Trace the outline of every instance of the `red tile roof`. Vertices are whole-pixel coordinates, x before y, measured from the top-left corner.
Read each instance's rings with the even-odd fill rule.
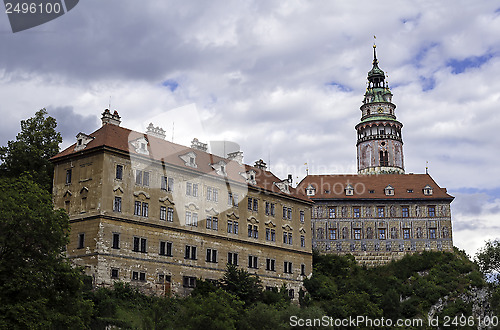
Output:
[[[323,199],[340,199],[344,200],[375,199],[448,199],[453,201],[454,197],[448,194],[446,188],[439,187],[429,174],[381,174],[379,175],[308,175],[300,182],[297,188],[303,193],[310,185],[316,189],[314,196],[309,197],[314,200]],[[349,184],[354,189],[353,196],[346,196],[345,190]],[[433,190],[432,195],[424,195],[423,188],[429,185]],[[390,185],[394,190],[394,195],[386,195],[384,189]]]
[[[199,174],[220,177],[211,165],[223,160],[226,164],[227,178],[242,183],[246,183],[245,178],[240,174],[254,169],[255,173],[256,185],[248,185],[269,192],[285,195],[309,202],[311,201],[300,191],[290,186],[289,189],[290,193],[284,193],[274,184],[283,181],[270,172],[248,165],[240,165],[236,162],[196,149],[191,148],[170,142],[147,134],[134,131],[112,124],[106,124],[94,132],[88,135],[93,138],[82,151],[75,151],[76,143],[67,148],[50,159],[55,163],[64,160],[64,159],[104,148],[104,147],[127,153],[134,156],[148,158],[155,161],[162,161],[166,163],[200,173]],[[148,143],[147,147],[149,152],[149,156],[137,152],[131,141],[144,137]],[[180,157],[190,152],[196,153],[196,161],[197,167],[193,168],[187,165]]]

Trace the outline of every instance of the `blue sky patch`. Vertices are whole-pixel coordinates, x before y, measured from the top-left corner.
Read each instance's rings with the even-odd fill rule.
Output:
[[[435,78],[431,76],[432,77],[428,77],[420,76],[419,79],[422,86],[422,89],[424,92],[427,91],[434,89],[434,88],[436,84]]]
[[[478,68],[483,64],[487,62],[488,60],[492,58],[492,54],[483,54],[485,55],[477,56],[473,56],[466,58],[462,60],[452,59],[447,62],[447,66],[451,67],[452,69],[452,73],[455,74],[459,74],[465,71],[466,69],[471,68]]]
[[[172,79],[169,79],[162,82],[162,86],[169,88],[172,92],[176,90],[179,85],[176,81]]]
[[[421,48],[415,56],[413,60],[413,62],[417,67],[421,67],[421,64],[420,64],[425,58],[429,52],[430,51],[436,47],[439,46],[439,43],[430,43],[430,44]]]
[[[345,85],[343,85],[334,81],[332,81],[325,84],[328,86],[332,86],[343,92],[351,92],[352,90],[351,88]]]

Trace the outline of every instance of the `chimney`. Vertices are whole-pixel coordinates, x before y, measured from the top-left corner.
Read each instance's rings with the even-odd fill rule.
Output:
[[[208,147],[209,146],[205,143],[200,142],[197,138],[194,138],[191,143],[191,148],[199,150],[206,152]]]
[[[121,122],[120,118],[122,118],[118,115],[118,111],[117,113],[116,109],[112,115],[109,109],[105,109],[103,113],[102,114],[102,119],[101,117],[102,122],[102,126],[109,124],[119,126]]]
[[[242,165],[243,163],[243,152],[241,151],[236,151],[227,154],[227,159],[232,161],[236,161],[239,165]]]
[[[262,170],[266,170],[267,168],[267,166],[265,162],[261,159],[259,159],[259,160],[255,162],[254,167],[255,167]]]
[[[288,174],[288,180],[287,178],[289,185],[292,185],[293,181],[292,174]]]
[[[158,127],[154,127],[153,123],[150,123],[148,127],[147,128],[146,134],[152,136],[162,139],[165,139],[166,135],[164,130],[162,128]]]

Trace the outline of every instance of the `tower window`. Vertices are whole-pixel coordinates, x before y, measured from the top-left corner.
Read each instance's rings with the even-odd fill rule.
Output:
[[[381,149],[380,154],[380,166],[389,166],[388,153],[387,151],[382,151]]]

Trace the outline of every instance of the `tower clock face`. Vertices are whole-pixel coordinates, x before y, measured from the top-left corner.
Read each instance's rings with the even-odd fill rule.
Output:
[[[383,113],[383,109],[384,108],[380,107],[377,109],[378,113]]]

